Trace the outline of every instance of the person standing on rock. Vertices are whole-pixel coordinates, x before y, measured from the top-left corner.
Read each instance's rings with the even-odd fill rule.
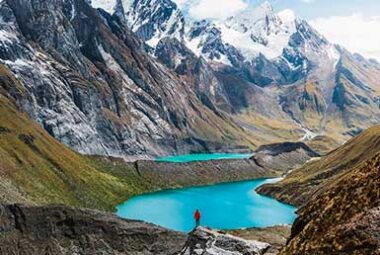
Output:
[[[200,224],[201,214],[199,210],[200,209],[197,209],[194,214],[195,224],[196,222],[196,226],[197,228]]]

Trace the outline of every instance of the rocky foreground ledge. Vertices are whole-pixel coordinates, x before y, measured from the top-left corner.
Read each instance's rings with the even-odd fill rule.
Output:
[[[250,240],[250,241],[230,235],[226,234],[222,234],[216,231],[201,227],[199,227],[192,232],[191,232],[183,250],[179,253],[182,255],[190,255],[194,254],[211,255],[225,254],[236,255],[262,255],[269,249],[270,245],[266,243],[257,241]]]
[[[33,207],[14,204],[16,205],[0,205],[0,254],[4,255],[13,254],[19,254],[38,255],[42,254],[53,255],[73,254],[80,255],[98,254],[137,255],[161,255],[179,254],[183,255],[200,254],[208,255],[221,254],[244,255],[261,255],[269,248],[269,244],[256,241],[249,241],[229,235],[223,234],[204,228],[198,228],[189,234],[168,230],[155,225],[137,221],[120,219],[114,215],[91,210],[83,210],[60,206]]]

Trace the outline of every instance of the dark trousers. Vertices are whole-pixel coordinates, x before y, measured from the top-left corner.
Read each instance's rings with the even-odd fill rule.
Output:
[[[197,228],[200,224],[200,219],[196,219],[196,226]]]

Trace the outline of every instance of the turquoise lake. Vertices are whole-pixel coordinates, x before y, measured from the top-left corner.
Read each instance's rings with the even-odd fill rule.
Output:
[[[282,224],[292,224],[296,216],[294,207],[281,203],[276,200],[260,195],[255,192],[256,188],[265,183],[277,181],[276,179],[262,179],[257,180],[200,187],[187,188],[165,191],[149,194],[134,197],[117,207],[117,214],[121,217],[142,220],[176,230],[188,232],[194,227],[193,213],[198,207],[202,213],[201,225],[219,229],[235,229],[249,227],[264,227]]]
[[[210,154],[188,154],[172,156],[162,157],[156,159],[156,161],[167,162],[177,163],[181,163],[197,161],[206,161],[210,160],[227,159],[245,159],[249,158],[254,154],[246,154],[226,153],[214,153]]]
[[[282,224],[292,224],[296,216],[295,212],[296,208],[292,206],[282,203],[274,199],[260,195],[254,191],[256,188],[264,184],[278,181],[280,179],[259,179],[256,180],[206,186],[177,189],[164,191],[137,196],[130,199],[117,207],[117,213],[120,217],[141,220],[163,226],[170,229],[187,232],[192,230],[195,224],[193,217],[195,209],[200,209],[202,216],[201,221],[201,225],[219,229],[235,229],[251,227],[264,227]],[[171,157],[172,162],[184,162],[179,159],[187,160],[186,162],[198,160],[200,154],[197,154],[191,159],[190,155]],[[226,154],[209,155],[201,154],[205,157],[214,159]],[[239,155],[244,158],[243,154]]]

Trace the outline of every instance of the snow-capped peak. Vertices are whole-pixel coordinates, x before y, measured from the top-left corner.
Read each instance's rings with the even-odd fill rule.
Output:
[[[276,13],[268,1],[258,6],[249,8],[234,16],[230,17],[223,21],[215,21],[213,24],[214,29],[208,29],[214,33],[215,29],[219,31],[218,35],[223,44],[232,46],[238,50],[248,61],[253,59],[262,53],[267,59],[273,59],[281,56],[284,48],[288,45],[290,37],[296,31],[295,18],[294,14],[289,11],[284,11],[279,14]],[[203,39],[196,38],[192,35],[189,39],[190,48],[194,49],[194,41],[204,42],[212,38],[211,34],[200,33],[199,36],[203,36]],[[202,43],[197,47],[203,47]],[[204,45],[209,45],[209,43],[204,43]],[[204,51],[203,49],[198,51]]]
[[[129,5],[124,5],[126,14],[126,18],[131,29],[141,38],[147,42],[153,49],[161,39],[167,36],[178,38],[181,42],[184,31],[185,21],[182,12],[180,11],[175,3],[169,0],[135,0]]]

